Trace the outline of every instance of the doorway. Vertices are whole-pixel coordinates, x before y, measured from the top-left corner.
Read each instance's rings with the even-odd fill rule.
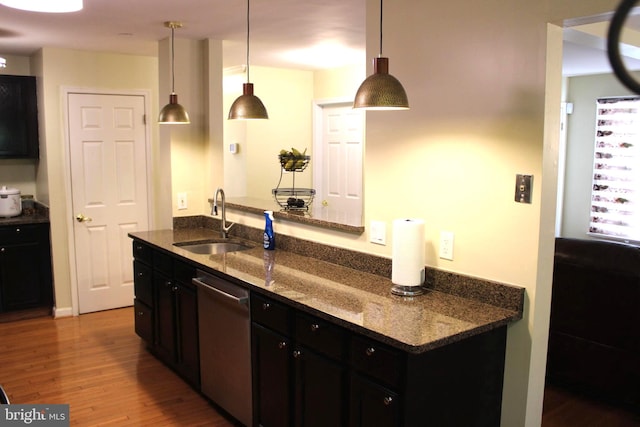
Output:
[[[71,193],[72,237],[70,251],[72,274],[75,270],[75,287],[78,302],[73,307],[79,314],[133,305],[133,276],[129,232],[147,229],[149,223],[148,216],[147,160],[148,132],[145,120],[146,94],[122,94],[66,92],[70,189]]]
[[[363,110],[352,109],[352,101],[328,101],[324,103],[315,103],[314,112],[314,149],[315,163],[313,171],[313,185],[316,190],[316,200],[320,200],[323,206],[331,208],[332,214],[339,220],[351,223],[355,217],[362,221],[363,203],[363,176],[364,130],[365,116]]]

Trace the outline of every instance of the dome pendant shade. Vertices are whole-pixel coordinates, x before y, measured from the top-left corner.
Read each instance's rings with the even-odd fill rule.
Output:
[[[374,73],[364,80],[357,91],[354,102],[353,108],[359,108],[375,110],[404,110],[409,109],[409,105],[407,95],[401,83],[393,76],[389,74],[389,60],[385,57],[378,57],[374,59]]]
[[[268,114],[266,109],[261,100],[253,94],[253,83],[243,83],[243,94],[236,99],[232,105],[229,111],[228,119],[232,120],[243,119],[268,119]]]
[[[184,107],[178,103],[177,94],[171,92],[170,96],[170,100],[169,104],[165,105],[160,112],[158,120],[160,124],[190,124],[190,119],[188,114]]]

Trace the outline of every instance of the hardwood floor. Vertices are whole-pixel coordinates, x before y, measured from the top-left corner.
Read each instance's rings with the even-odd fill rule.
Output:
[[[212,405],[148,352],[137,335],[133,333],[133,308],[126,308],[55,320],[48,317],[0,323],[0,381],[12,403],[64,403],[70,405],[70,424],[77,426],[139,426],[146,425],[167,426],[172,425],[225,427],[234,425],[215,410]]]
[[[235,425],[204,398],[149,353],[133,330],[133,308],[120,309],[55,320],[45,317],[0,323],[0,380],[12,403],[65,403],[70,405],[70,424],[76,426],[196,426],[229,427]],[[557,387],[546,387],[542,427],[640,427],[640,415],[569,393]]]
[[[579,394],[570,392],[562,388],[551,385],[546,385],[545,392],[542,427],[640,427],[640,413],[635,412]]]

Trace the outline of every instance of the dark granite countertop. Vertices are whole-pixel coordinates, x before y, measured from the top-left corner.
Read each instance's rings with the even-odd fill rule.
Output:
[[[13,225],[20,225],[40,223],[49,223],[48,209],[44,207],[39,207],[35,209],[23,209],[22,214],[14,217],[7,217],[9,218],[0,217],[0,226]]]
[[[129,236],[143,241],[195,263],[243,282],[250,289],[261,292],[362,334],[370,336],[407,352],[420,353],[505,325],[522,317],[522,313],[434,290],[428,290],[426,294],[411,298],[395,296],[390,293],[391,281],[385,277],[345,267],[282,250],[266,251],[257,242],[252,242],[253,249],[216,255],[198,255],[174,245],[174,243],[219,238],[219,233],[208,229],[199,229],[162,230],[130,233]]]

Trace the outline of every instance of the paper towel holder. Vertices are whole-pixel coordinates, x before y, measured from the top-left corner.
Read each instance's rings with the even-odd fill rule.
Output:
[[[393,285],[391,289],[391,293],[395,295],[401,296],[410,297],[416,296],[424,294],[426,290],[423,286],[411,286],[397,285]]]

